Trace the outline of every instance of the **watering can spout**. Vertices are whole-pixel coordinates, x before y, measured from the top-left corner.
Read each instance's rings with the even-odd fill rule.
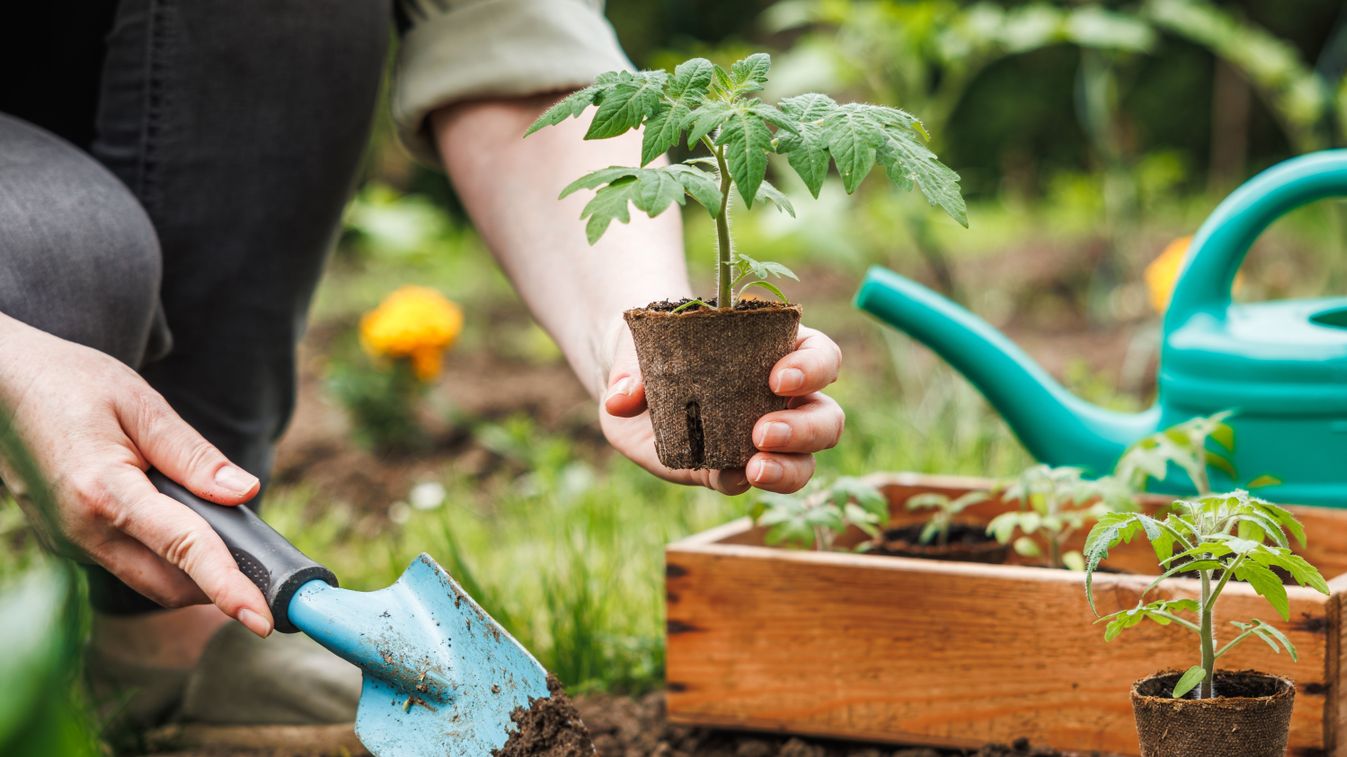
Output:
[[[855,305],[927,345],[964,375],[1001,414],[1032,455],[1048,464],[1079,466],[1094,474],[1106,474],[1130,444],[1158,429],[1160,414],[1158,407],[1136,414],[1114,412],[1088,403],[1068,392],[1022,351],[982,319],[948,299],[890,270],[874,266],[868,273],[856,297]]]

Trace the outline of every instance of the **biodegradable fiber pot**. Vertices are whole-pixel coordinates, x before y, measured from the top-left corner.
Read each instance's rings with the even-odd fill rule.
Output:
[[[656,449],[661,463],[672,469],[721,469],[743,467],[755,452],[751,431],[761,415],[786,408],[787,399],[774,394],[767,383],[772,366],[793,349],[802,312],[800,306],[742,300],[734,310],[696,308],[674,314],[677,303],[652,303],[649,307],[625,311],[624,318],[632,331],[654,429]]]
[[[1172,698],[1171,693],[1182,672],[1167,671],[1137,681],[1130,692],[1139,737],[1141,757],[1282,757],[1286,751],[1295,690],[1294,684],[1287,679],[1250,670],[1217,671],[1215,675],[1215,697],[1206,699]]]

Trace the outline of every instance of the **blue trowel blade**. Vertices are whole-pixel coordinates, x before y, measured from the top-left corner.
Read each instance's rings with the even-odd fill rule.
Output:
[[[349,591],[316,580],[301,587],[288,608],[290,621],[322,645],[364,670],[364,682],[356,719],[356,733],[364,745],[375,755],[449,755],[453,757],[481,757],[502,746],[513,729],[510,713],[534,699],[549,696],[546,671],[531,654],[502,628],[430,557],[422,553],[391,587],[371,592]]]

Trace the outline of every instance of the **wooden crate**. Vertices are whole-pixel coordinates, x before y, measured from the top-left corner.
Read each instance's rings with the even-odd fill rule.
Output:
[[[1103,625],[1095,625],[1083,592],[1083,574],[1021,565],[984,565],[845,553],[823,553],[765,547],[761,531],[745,519],[684,539],[666,548],[668,716],[677,723],[889,742],[967,747],[1024,737],[1062,749],[1136,755],[1137,741],[1127,692],[1133,681],[1163,668],[1188,668],[1197,656],[1197,638],[1183,629],[1143,624],[1111,643],[1103,642]],[[1298,682],[1289,754],[1347,756],[1347,699],[1338,694],[1343,645],[1342,601],[1347,591],[1347,511],[1295,507],[1310,536],[1304,554],[1330,578],[1331,597],[1301,587],[1290,587],[1291,619],[1287,624],[1245,584],[1230,584],[1218,604],[1217,631],[1227,639],[1234,633],[1229,621],[1260,617],[1284,628],[1300,652],[1297,663],[1253,639],[1222,660],[1222,667],[1252,668],[1288,676]],[[1117,549],[1106,565],[1132,573],[1096,574],[1096,597],[1102,614],[1133,605],[1156,571],[1151,548],[1141,539]],[[989,485],[986,480],[901,474],[875,477],[889,498],[895,524],[915,520],[901,505],[912,494],[931,490],[955,494]],[[1168,580],[1153,596],[1198,596],[1196,579]],[[1007,508],[1003,502],[989,501],[969,510],[967,517],[984,522]],[[1145,506],[1155,509],[1171,500],[1151,497]]]

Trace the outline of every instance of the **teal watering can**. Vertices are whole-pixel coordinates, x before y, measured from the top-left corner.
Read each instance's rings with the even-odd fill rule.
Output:
[[[1156,406],[1129,415],[1097,407],[1069,393],[1007,338],[969,311],[926,288],[885,269],[872,267],[856,297],[856,305],[929,346],[968,378],[1000,412],[1033,456],[1048,464],[1080,466],[1096,474],[1108,473],[1125,449],[1140,438],[1196,416],[1234,409],[1236,480],[1212,470],[1213,487],[1229,489],[1266,474],[1283,483],[1258,490],[1260,495],[1278,502],[1347,507],[1347,296],[1240,304],[1230,298],[1235,275],[1256,237],[1281,215],[1316,200],[1347,195],[1347,149],[1313,153],[1281,163],[1256,176],[1225,199],[1195,235],[1164,319]],[[1180,493],[1188,482],[1175,476],[1155,488]]]

